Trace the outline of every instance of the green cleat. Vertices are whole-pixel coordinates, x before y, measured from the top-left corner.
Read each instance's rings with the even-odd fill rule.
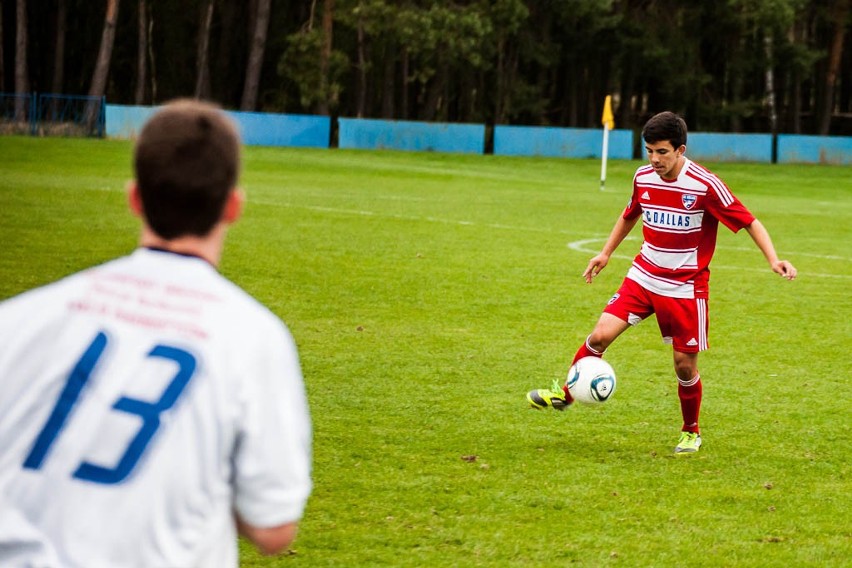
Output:
[[[675,454],[693,453],[698,452],[702,442],[701,437],[698,433],[683,431],[680,435],[679,441],[674,450]]]
[[[538,389],[531,391],[527,394],[527,400],[532,408],[540,410],[550,407],[560,411],[564,410],[570,405],[572,401],[567,400],[566,395],[558,381],[554,381],[551,389]]]

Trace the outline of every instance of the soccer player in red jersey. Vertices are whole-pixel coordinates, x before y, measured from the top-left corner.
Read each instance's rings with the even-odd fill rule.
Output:
[[[576,353],[572,363],[586,356],[602,357],[606,349],[628,328],[655,313],[664,342],[672,345],[683,423],[675,454],[698,452],[701,442],[698,420],[702,394],[702,385],[697,362],[699,352],[708,348],[709,265],[715,249],[719,222],[734,232],[744,228],[764,255],[773,271],[788,280],[793,280],[798,272],[790,262],[779,259],[767,230],[713,173],[686,157],[687,126],[682,118],[671,112],[663,112],[651,117],[641,132],[650,163],[637,169],[633,181],[633,193],[600,252],[590,260],[583,276],[588,284],[605,268],[612,254],[641,218],[644,242],[621,286],[609,301],[592,332]],[[568,387],[554,384],[553,388],[533,390],[526,396],[532,407],[563,410],[573,402]]]

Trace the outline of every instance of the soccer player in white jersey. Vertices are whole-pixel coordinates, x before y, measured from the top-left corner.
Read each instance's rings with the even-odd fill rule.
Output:
[[[702,385],[697,362],[699,352],[708,348],[709,264],[714,253],[719,222],[734,232],[744,228],[764,255],[773,271],[790,281],[796,277],[796,270],[790,262],[779,259],[766,229],[714,174],[686,157],[687,128],[684,120],[672,112],[662,112],[652,117],[644,126],[642,134],[650,164],[638,168],[634,176],[632,195],[599,254],[591,259],[583,275],[588,284],[605,267],[614,251],[641,219],[644,242],[621,286],[608,303],[593,330],[576,353],[571,364],[586,356],[601,357],[618,335],[655,313],[664,342],[672,345],[683,424],[675,450],[679,454],[695,453],[702,446],[698,419],[702,395]],[[527,398],[532,408],[565,410],[573,401],[567,387],[556,384],[550,389],[538,389],[528,393]]]
[[[129,185],[129,205],[142,221],[140,247],[131,254],[0,303],[0,567],[145,567],[234,567],[238,565],[238,531],[268,555],[284,551],[292,542],[310,491],[311,425],[296,347],[284,323],[216,270],[228,226],[240,216],[244,196],[236,185],[240,163],[240,141],[234,123],[216,107],[195,101],[178,101],[165,105],[143,127],[135,147],[135,181]]]

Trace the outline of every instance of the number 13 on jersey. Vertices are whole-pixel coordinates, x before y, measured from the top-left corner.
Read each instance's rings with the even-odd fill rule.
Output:
[[[149,351],[146,358],[166,359],[177,364],[177,371],[157,401],[150,402],[123,396],[111,406],[114,411],[136,415],[141,418],[142,424],[113,468],[108,468],[82,460],[73,474],[73,478],[103,484],[117,484],[126,479],[142,457],[159,427],[161,414],[174,406],[195,373],[197,365],[196,358],[190,353],[182,349],[158,343]],[[66,383],[45,424],[36,438],[32,447],[23,464],[26,469],[39,470],[49,456],[49,450],[73,416],[81,395],[109,341],[105,332],[99,332],[87,348],[68,376]]]

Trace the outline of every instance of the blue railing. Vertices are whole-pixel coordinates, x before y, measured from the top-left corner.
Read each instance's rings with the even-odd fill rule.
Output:
[[[0,93],[0,133],[61,136],[104,137],[106,129],[106,100],[104,96],[98,97],[75,95],[51,94],[20,94]]]

